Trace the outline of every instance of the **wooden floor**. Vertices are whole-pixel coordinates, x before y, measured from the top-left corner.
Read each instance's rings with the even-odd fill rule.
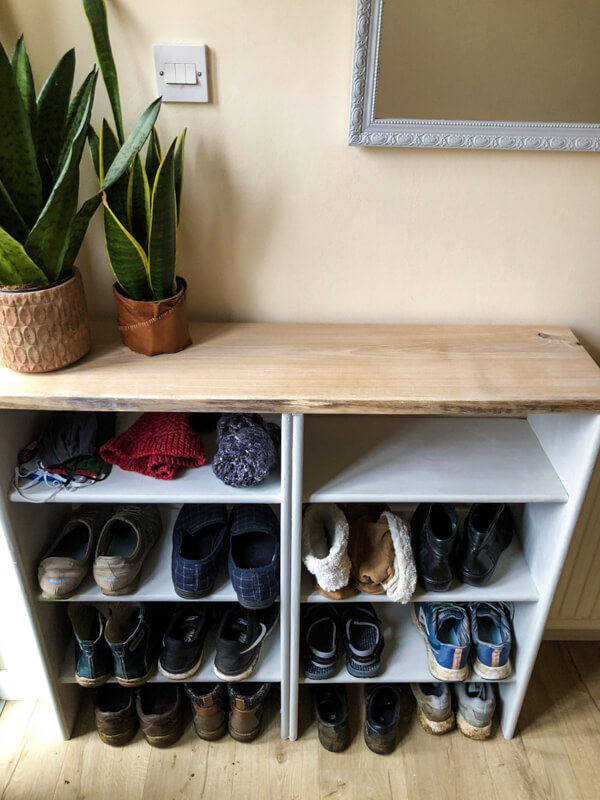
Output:
[[[212,745],[197,739],[190,724],[178,746],[162,751],[149,747],[139,734],[129,746],[119,750],[103,745],[95,735],[91,705],[82,710],[74,739],[66,743],[55,740],[50,709],[46,703],[8,702],[0,718],[0,800],[44,800],[52,798],[86,800],[159,800],[206,799],[299,800],[383,800],[399,798],[433,800],[516,800],[520,798],[571,800],[600,798],[600,643],[545,643],[542,647],[520,722],[518,736],[506,742],[498,730],[488,742],[471,742],[456,731],[441,737],[428,736],[416,721],[410,696],[406,694],[400,742],[392,756],[374,756],[364,744],[358,710],[352,720],[354,737],[351,747],[343,754],[329,754],[320,747],[310,715],[309,695],[303,693],[300,704],[306,716],[300,738],[296,743],[279,740],[278,711],[274,704],[267,712],[265,732],[254,744],[244,745],[227,738]],[[353,708],[361,709],[360,693],[353,693]]]

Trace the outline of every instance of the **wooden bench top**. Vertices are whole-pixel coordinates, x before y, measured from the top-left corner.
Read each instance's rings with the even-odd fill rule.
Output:
[[[79,363],[56,372],[40,375],[23,375],[0,368],[0,407],[38,409],[239,411],[317,413],[385,413],[441,415],[467,414],[512,415],[549,412],[600,412],[600,369],[567,327],[505,326],[461,326],[223,323],[191,324],[193,345],[181,353],[150,358],[131,352],[121,344],[115,322],[109,320],[92,323],[93,351]]]

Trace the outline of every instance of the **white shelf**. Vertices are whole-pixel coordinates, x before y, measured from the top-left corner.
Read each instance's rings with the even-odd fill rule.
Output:
[[[304,477],[304,500],[315,502],[440,502],[469,503],[473,502],[562,503],[568,501],[568,494],[527,421],[519,419],[499,419],[327,416],[313,416],[305,418]]]
[[[276,627],[266,639],[262,648],[258,665],[254,672],[245,682],[271,682],[275,683],[281,681],[281,658],[280,627],[278,622]],[[205,645],[201,667],[195,675],[186,682],[210,682],[215,683],[221,681],[214,672],[213,666],[215,649],[214,645],[216,632],[214,627],[209,633]],[[61,683],[75,684],[75,645],[72,641],[67,648],[67,652],[62,666],[59,679]],[[160,683],[173,682],[157,671],[148,682]],[[177,681],[181,686],[184,681]],[[115,682],[113,677],[110,682]]]
[[[228,486],[218,479],[212,469],[211,462],[216,450],[216,433],[201,434],[207,462],[203,467],[179,470],[176,478],[170,481],[156,479],[113,467],[108,478],[94,485],[83,487],[72,492],[61,490],[51,502],[64,503],[185,503],[280,503],[282,498],[280,476],[276,469],[259,485],[247,488],[235,488]],[[52,492],[52,488],[43,484],[28,491],[26,499],[12,488],[8,498],[13,502],[28,502],[28,498],[39,503]],[[116,432],[121,432],[129,427],[140,414],[117,414]]]
[[[502,553],[491,581],[488,585],[481,587],[462,584],[455,580],[449,592],[427,592],[418,585],[411,602],[453,602],[464,603],[477,601],[536,602],[539,598],[539,592],[529,570],[516,536],[509,547]],[[301,601],[311,603],[332,602],[314,590],[312,577],[303,566],[302,574]],[[386,594],[374,595],[359,593],[347,599],[333,602],[340,603],[356,602],[391,603]]]
[[[413,624],[410,615],[409,606],[389,605],[377,607],[377,613],[380,618],[385,642],[382,654],[382,669],[379,675],[373,678],[357,678],[349,674],[345,665],[345,655],[341,646],[337,672],[332,678],[316,681],[305,678],[300,667],[299,682],[309,684],[332,683],[374,683],[432,682],[436,680],[429,671],[424,640]],[[516,675],[513,671],[513,675],[501,683],[516,681]],[[467,680],[481,681],[481,679],[472,674]]]
[[[39,599],[45,602],[161,602],[236,602],[237,597],[229,579],[227,568],[227,551],[222,554],[220,570],[211,594],[199,600],[186,600],[178,596],[173,586],[171,573],[172,529],[180,509],[162,507],[161,511],[163,522],[163,531],[160,538],[147,557],[143,565],[139,586],[133,594],[122,595],[111,597],[102,594],[100,588],[95,582],[91,573],[87,576],[76,594],[66,600],[49,600],[38,595]]]

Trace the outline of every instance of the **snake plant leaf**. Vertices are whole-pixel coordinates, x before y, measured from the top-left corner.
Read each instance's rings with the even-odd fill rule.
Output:
[[[0,226],[14,238],[21,243],[24,243],[29,232],[28,228],[1,181],[0,182]]]
[[[118,77],[111,46],[108,28],[106,8],[104,0],[83,0],[84,10],[90,25],[95,48],[114,118],[119,144],[123,144],[125,140]]]
[[[115,279],[128,296],[134,300],[146,300],[151,299],[151,292],[148,277],[148,259],[143,249],[111,210],[105,200],[104,205],[104,228],[106,245],[110,263]]]
[[[145,111],[138,121],[135,127],[125,142],[105,175],[100,187],[104,192],[111,186],[129,169],[136,155],[143,146],[151,132],[161,108],[162,98],[157,98]]]
[[[0,284],[4,287],[35,287],[47,285],[48,281],[45,275],[31,259],[24,249],[23,245],[10,236],[4,229],[0,228]]]
[[[162,155],[159,137],[155,127],[152,130],[152,135],[149,141],[146,156],[145,167],[150,187],[154,187],[154,182],[157,170],[162,160]]]
[[[76,214],[79,179],[79,166],[87,138],[87,131],[91,115],[93,99],[92,94],[88,93],[84,114],[80,120],[79,127],[71,145],[65,165],[59,176],[43,210],[25,242],[25,250],[43,271],[51,282],[56,281],[60,274],[65,253],[67,249],[70,225],[64,221],[71,221]]]
[[[66,245],[66,249],[61,266],[60,278],[66,277],[71,274],[76,259],[80,249],[86,232],[90,222],[94,214],[102,202],[102,194],[98,193],[84,203],[75,216],[71,225]]]
[[[11,58],[11,63],[27,114],[29,121],[30,130],[34,141],[36,141],[37,117],[37,109],[35,85],[31,67],[23,35],[18,40]]]
[[[99,137],[94,128],[90,125],[88,129],[88,143],[90,151],[95,172],[98,178],[100,178],[100,146]]]
[[[177,221],[174,162],[177,138],[171,144],[157,172],[152,194],[151,213],[148,252],[150,284],[154,298],[158,300],[173,296],[176,291]]]
[[[100,178],[101,184],[119,152],[120,146],[116,135],[105,118],[104,118],[100,134]],[[112,210],[123,224],[127,225],[127,204],[128,176],[126,172],[106,191],[108,203]]]
[[[177,222],[179,225],[180,217],[181,196],[183,187],[184,165],[185,139],[186,139],[187,129],[184,129],[179,142],[175,155],[175,184],[176,200]]]
[[[42,183],[38,167],[35,148],[26,111],[13,70],[3,47],[0,44],[0,178],[7,192],[27,225],[33,225],[43,205]]]
[[[55,179],[59,173],[59,160],[73,84],[75,65],[75,52],[72,48],[62,57],[48,77],[39,94],[37,102],[37,145],[38,161],[44,156]]]
[[[147,248],[150,214],[150,206],[151,196],[149,182],[140,156],[137,153],[129,174],[127,201],[128,227],[133,236],[143,248]]]
[[[93,104],[98,74],[95,67],[88,75],[70,104],[60,153],[58,163],[58,170],[60,173],[66,162],[70,148],[74,140],[80,125],[82,119],[86,113],[88,98],[91,96]]]

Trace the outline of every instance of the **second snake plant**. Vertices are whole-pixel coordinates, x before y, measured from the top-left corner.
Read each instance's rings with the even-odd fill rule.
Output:
[[[145,137],[135,142],[135,155],[127,173],[103,193],[104,227],[107,252],[114,276],[121,290],[131,299],[141,301],[166,299],[176,294],[177,234],[183,177],[183,163],[186,132],[172,142],[163,155],[158,135],[154,126],[161,106],[160,98],[150,105],[136,126]],[[89,139],[94,164],[101,186],[106,185],[115,157],[125,142],[118,78],[110,41],[104,0],[83,0],[84,9],[90,25],[98,61],[110,102],[114,121],[114,130],[105,118],[98,133],[91,128]],[[144,160],[139,153],[147,138],[148,144]]]

